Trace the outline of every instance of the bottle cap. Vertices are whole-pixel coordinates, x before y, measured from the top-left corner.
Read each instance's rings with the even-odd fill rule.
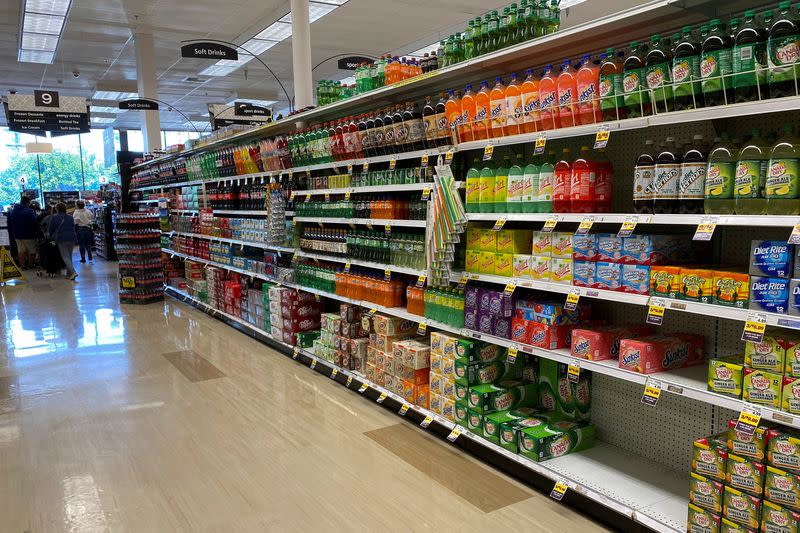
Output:
[[[755,11],[751,10],[747,10],[746,12],[745,10],[745,17],[748,18],[754,18],[755,16]]]
[[[655,34],[651,36],[651,42],[655,43],[654,44],[658,43],[659,40],[660,42],[660,38],[661,38],[659,34]]]

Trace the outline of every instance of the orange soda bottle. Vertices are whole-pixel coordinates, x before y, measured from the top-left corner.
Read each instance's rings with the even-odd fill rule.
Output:
[[[569,60],[565,60],[562,66],[562,71],[558,77],[558,111],[561,127],[569,127],[577,124],[577,81],[571,64]]]
[[[542,130],[546,130],[555,129],[560,127],[560,122],[557,111],[557,85],[556,80],[552,73],[552,65],[547,65],[539,84],[540,104],[540,124]]]
[[[525,73],[526,77],[521,87],[521,95],[523,112],[522,117],[521,132],[526,133],[533,133],[539,129],[539,108],[540,104],[539,95],[539,80],[535,78],[532,69],[528,69]]]
[[[459,121],[458,132],[458,138],[460,142],[465,141],[470,141],[474,140],[473,129],[473,124],[475,120],[476,108],[475,94],[473,92],[473,88],[472,84],[468,84],[465,89],[465,92],[461,100],[461,117]]]
[[[473,122],[472,131],[474,140],[482,140],[490,137],[490,128],[489,124],[490,108],[490,99],[488,86],[488,82],[484,81],[480,84],[480,89],[475,99],[476,103],[476,107],[475,118]]]
[[[510,83],[506,89],[506,111],[507,113],[505,127],[504,131],[505,135],[515,135],[521,132],[520,126],[521,126],[523,111],[521,89],[516,73],[512,73]]]
[[[507,114],[506,107],[506,88],[500,76],[495,79],[495,84],[490,93],[490,113],[491,137],[498,138],[504,135]]]
[[[461,106],[461,97],[460,93],[454,93],[451,89],[448,93],[448,99],[445,105],[445,112],[448,124],[448,128],[451,132],[454,126],[457,130],[460,125],[460,121],[462,117]]]
[[[589,124],[596,123],[601,121],[601,117],[599,101],[599,69],[595,64],[591,62],[589,55],[584,55],[581,66],[576,76],[577,82],[578,106],[578,122],[581,124]]]

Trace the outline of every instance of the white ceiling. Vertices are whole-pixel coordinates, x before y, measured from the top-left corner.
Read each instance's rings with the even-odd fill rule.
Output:
[[[155,38],[159,98],[171,104],[193,120],[203,120],[209,103],[225,103],[237,98],[247,99],[276,100],[275,110],[288,107],[285,96],[268,72],[256,61],[226,77],[212,77],[200,82],[187,81],[212,63],[206,59],[180,59],[180,40],[210,38],[242,43],[290,11],[288,0],[97,0],[74,0],[54,63],[47,65],[16,62],[22,0],[0,0],[0,96],[12,91],[27,93],[39,88],[60,90],[63,94],[91,98],[95,90],[136,92],[136,66],[133,36],[135,32],[152,33]],[[330,56],[347,53],[377,55],[387,52],[407,53],[464,28],[466,21],[489,10],[508,5],[507,1],[485,0],[350,0],[346,4],[312,24],[312,61],[315,65]],[[260,56],[271,68],[292,96],[291,39],[287,39]],[[181,114],[161,109],[160,115],[163,129],[188,129]],[[334,59],[314,70],[314,80],[346,77],[349,73],[338,71]],[[140,112],[122,112],[112,125],[126,129],[139,129]],[[97,106],[116,107],[116,101],[92,101]],[[0,124],[5,124],[5,116],[0,116]]]

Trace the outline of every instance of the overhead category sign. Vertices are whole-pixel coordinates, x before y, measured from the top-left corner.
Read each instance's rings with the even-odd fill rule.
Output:
[[[348,56],[350,57],[345,57],[338,60],[338,68],[341,70],[349,70],[354,71],[363,63],[371,64],[374,60],[374,59],[368,57],[358,56]]]
[[[132,99],[128,100],[120,101],[118,105],[119,109],[126,110],[159,110],[159,103],[148,99],[143,99]]]
[[[79,97],[60,96],[57,91],[36,91],[34,95],[14,94],[9,94],[4,105],[8,126],[11,131],[43,136],[48,132],[57,135],[77,133],[86,133],[90,131],[90,119],[86,98]]]
[[[225,59],[226,60],[238,60],[238,52],[234,49],[228,46],[222,44],[210,42],[195,42],[181,47],[181,56],[184,58],[201,58],[217,60]]]
[[[233,106],[218,104],[213,104],[208,106],[210,120],[213,131],[229,125],[250,125],[254,126],[263,125],[272,121],[272,113],[270,109],[257,106],[244,102],[236,102]]]

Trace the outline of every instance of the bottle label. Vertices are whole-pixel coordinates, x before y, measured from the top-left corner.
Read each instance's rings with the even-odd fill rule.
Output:
[[[732,54],[732,60],[734,76],[733,83],[733,88],[742,88],[764,83],[766,75],[763,62],[763,51],[756,43],[747,44],[734,46]]]
[[[546,92],[541,94],[541,103],[540,110],[543,111],[552,112],[556,104],[556,91]]]
[[[424,117],[424,124],[425,138],[429,141],[434,140],[438,135],[438,129],[436,119],[437,115],[428,115]]]
[[[564,172],[560,171],[555,173],[553,188],[553,195],[555,199],[562,200],[569,200],[569,189],[571,185],[571,172]]]
[[[524,186],[524,176],[517,175],[513,177],[509,176],[508,180],[507,191],[507,202],[520,202],[522,201]]]
[[[539,182],[537,194],[538,200],[547,202],[552,201],[554,190],[554,172],[540,172],[539,177]]]
[[[714,162],[708,164],[704,190],[704,197],[707,199],[728,199],[733,197],[734,183],[735,180],[736,164],[732,162]]]
[[[479,202],[480,189],[480,181],[477,177],[475,178],[467,178],[466,183],[466,200],[468,204],[473,204]]]
[[[624,103],[626,107],[633,107],[641,105],[639,104],[649,102],[649,94],[642,90],[642,81],[643,69],[639,68],[626,71],[624,72],[622,84],[624,95]]]
[[[726,87],[730,89],[732,81],[725,76],[730,75],[732,68],[731,49],[723,49],[703,53],[700,62],[700,74],[702,81],[702,92],[707,93],[722,90]]]
[[[445,113],[437,113],[435,116],[436,125],[436,129],[438,133],[438,138],[451,138],[451,133],[448,127],[448,123],[447,118]]]
[[[768,64],[770,71],[770,82],[774,83],[777,82],[794,81],[795,73],[798,67],[794,66],[800,59],[800,39],[797,35],[774,38],[770,38],[768,42]]]
[[[523,202],[530,202],[534,200],[534,196],[536,193],[535,189],[539,190],[538,189],[538,174],[528,173],[524,173],[521,182],[521,192],[520,194]],[[536,182],[536,185],[534,189],[534,182]]]
[[[740,160],[736,168],[735,185],[734,194],[736,198],[759,198],[763,193],[764,184],[766,176],[762,169],[766,170],[764,162],[757,160]]]
[[[529,93],[523,93],[523,123],[535,122],[538,118],[538,112],[540,107],[539,94],[538,92],[531,92]]]
[[[395,143],[395,130],[392,125],[384,126],[384,146],[393,146]]]
[[[656,201],[661,200],[678,200],[678,185],[681,172],[681,166],[677,164],[656,164],[653,179],[653,196]]]
[[[497,175],[494,182],[493,192],[494,202],[502,202],[506,201],[507,197],[508,175]]]
[[[595,194],[595,181],[596,177],[595,173],[587,170],[582,171],[573,172],[571,177],[570,196],[570,200],[583,201],[589,201],[594,199]]]
[[[655,101],[660,102],[671,101],[672,97],[672,88],[670,76],[670,65],[666,62],[648,66],[646,70],[646,77],[648,88],[653,91],[653,97]]]
[[[599,90],[601,101],[601,109],[605,110],[614,109],[622,106],[622,75],[618,73],[607,75],[600,75]]]
[[[409,120],[408,125],[408,141],[411,142],[418,143],[422,141],[426,138],[426,126],[424,122],[419,118]]]
[[[491,100],[491,123],[493,129],[502,128],[505,124],[505,100]]]
[[[385,128],[382,126],[374,128],[374,146],[382,148],[385,142]]]
[[[771,159],[766,181],[766,198],[772,198],[793,199],[797,198],[800,191],[798,185],[800,166],[800,160],[796,159]]]
[[[688,162],[681,165],[681,174],[679,182],[679,198],[682,200],[702,200],[704,197],[704,188],[707,166],[707,164],[702,162]]]
[[[406,122],[402,122],[394,125],[394,141],[396,145],[401,145],[405,144],[408,140],[408,132],[409,134],[408,125]]]
[[[515,96],[506,96],[506,108],[508,111],[508,115],[506,119],[506,126],[517,126],[522,122],[523,110],[522,103],[522,99],[520,95]]]

